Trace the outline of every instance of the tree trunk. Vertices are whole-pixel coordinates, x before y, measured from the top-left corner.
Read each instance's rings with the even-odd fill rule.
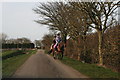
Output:
[[[64,41],[65,45],[66,43],[67,39],[66,41],[67,35],[68,34],[64,34]]]
[[[99,56],[99,64],[102,65],[103,65],[103,61],[102,48],[103,36],[103,35],[102,31],[98,31],[98,38],[99,44],[98,44]]]
[[[78,40],[76,44],[77,44],[77,49],[78,61],[82,60],[80,58],[80,52],[81,54],[80,50],[81,52],[80,45],[80,37],[78,37]]]
[[[64,54],[67,55],[66,44],[67,40],[66,37],[67,39],[67,34],[63,33],[65,35],[62,35],[62,37],[64,44]]]
[[[84,34],[83,37],[83,49],[86,53],[86,34]]]
[[[67,36],[67,33],[63,32],[62,33],[62,38],[64,43],[66,44],[67,38],[66,40]]]

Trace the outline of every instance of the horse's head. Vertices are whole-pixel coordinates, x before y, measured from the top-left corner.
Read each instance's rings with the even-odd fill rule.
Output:
[[[60,42],[59,45],[59,47],[62,47],[64,44],[64,42]]]

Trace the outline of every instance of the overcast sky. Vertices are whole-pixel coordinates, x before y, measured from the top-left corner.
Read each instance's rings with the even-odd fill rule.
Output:
[[[0,34],[2,31],[2,3],[0,3]]]
[[[38,6],[38,2],[6,2],[2,3],[2,11],[0,11],[0,18],[2,15],[2,20],[0,22],[3,22],[1,23],[0,24],[2,24],[2,32],[8,35],[8,38],[15,38],[26,37],[32,40],[33,41],[37,39],[37,40],[39,39],[43,39],[41,38],[45,35],[44,34],[50,33],[49,32],[48,28],[42,25],[35,23],[34,20],[38,19],[38,15],[36,15],[32,9],[36,7],[37,4]],[[0,9],[1,7],[1,2],[0,4]]]
[[[0,0],[0,33],[2,33],[2,32],[8,35],[8,38],[16,38],[25,37],[31,39],[32,41],[40,39],[43,39],[41,38],[45,35],[44,34],[50,33],[49,32],[48,28],[43,25],[38,24],[33,21],[37,19],[38,19],[38,15],[36,15],[32,9],[36,7],[38,5],[38,1],[40,2],[55,1],[63,1],[61,0]]]

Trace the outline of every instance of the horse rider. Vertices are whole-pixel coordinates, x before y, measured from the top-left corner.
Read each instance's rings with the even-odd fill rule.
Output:
[[[61,35],[60,37],[60,33],[58,33],[55,40],[56,42],[54,46],[54,48],[56,51],[60,51],[60,49],[59,45],[62,40]]]

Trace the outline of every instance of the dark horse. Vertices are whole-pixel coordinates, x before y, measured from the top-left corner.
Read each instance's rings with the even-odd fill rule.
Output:
[[[52,49],[54,59],[58,58],[56,59],[62,59],[63,57],[65,45],[64,42],[60,42],[62,43],[59,43],[57,49],[53,48]]]

